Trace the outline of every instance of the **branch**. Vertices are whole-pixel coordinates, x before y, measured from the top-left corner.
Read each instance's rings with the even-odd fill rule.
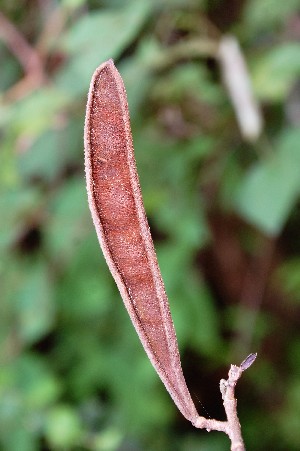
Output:
[[[235,112],[236,116],[242,136],[247,140],[251,142],[255,142],[261,134],[263,126],[263,120],[261,110],[253,91],[249,74],[245,59],[238,42],[234,37],[227,36],[221,39],[219,47],[218,57],[222,76]]]
[[[6,92],[6,98],[10,100],[16,100],[42,84],[46,77],[42,61],[37,51],[27,42],[25,38],[13,24],[8,19],[1,11],[0,13],[0,39],[2,39],[11,52],[19,62],[23,69],[25,75],[24,78],[12,87]]]
[[[219,42],[216,40],[208,38],[198,38],[196,39],[190,39],[179,43],[169,47],[165,50],[160,50],[156,56],[156,59],[152,60],[151,67],[157,70],[162,70],[174,64],[182,59],[203,58],[211,58],[216,59],[218,56]]]
[[[237,413],[237,401],[235,398],[235,387],[243,372],[252,365],[255,360],[257,355],[256,353],[252,353],[242,362],[240,366],[231,365],[228,375],[228,380],[221,379],[220,384],[220,390],[222,395],[224,408],[227,416],[227,421],[220,421],[212,419],[208,419],[199,416],[194,426],[201,429],[205,429],[209,432],[213,430],[226,433],[231,441],[231,451],[245,451],[245,446],[242,438],[241,429]]]

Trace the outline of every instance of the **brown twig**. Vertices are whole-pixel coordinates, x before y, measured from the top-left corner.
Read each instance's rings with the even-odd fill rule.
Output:
[[[42,61],[37,51],[30,45],[19,31],[7,18],[1,11],[0,13],[0,37],[5,43],[11,52],[19,62],[22,67],[25,74],[24,78],[8,90],[5,95],[6,98],[12,100],[16,100],[35,88],[41,85],[46,78]]]
[[[235,387],[243,372],[253,364],[256,358],[257,354],[251,354],[242,362],[240,366],[231,365],[228,375],[228,380],[221,379],[220,384],[220,390],[222,395],[224,408],[227,416],[227,421],[219,421],[212,419],[206,419],[203,417],[199,417],[197,422],[195,425],[196,427],[210,431],[214,430],[223,432],[227,434],[231,442],[231,451],[244,451],[245,447],[241,432],[241,428],[237,413],[237,401],[235,397]]]

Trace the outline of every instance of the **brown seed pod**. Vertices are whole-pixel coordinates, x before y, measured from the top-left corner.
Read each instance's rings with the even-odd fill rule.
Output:
[[[150,360],[180,411],[189,420],[194,424],[198,416],[183,376],[176,337],[167,299],[150,232],[143,204],[134,155],[126,94],[123,82],[111,59],[100,66],[95,72],[92,78],[88,98],[85,127],[85,159],[88,199],[93,220],[101,247],[110,270],[116,282],[131,319]]]

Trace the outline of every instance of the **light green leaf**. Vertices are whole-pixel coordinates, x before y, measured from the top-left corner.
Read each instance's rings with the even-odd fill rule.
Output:
[[[258,57],[252,68],[252,78],[255,91],[259,98],[263,100],[281,101],[286,97],[294,82],[299,78],[300,72],[300,44],[296,43],[288,43],[280,46],[276,46],[266,53]]]
[[[299,168],[300,166],[300,152],[299,148],[300,138],[300,130],[289,130],[283,134],[279,142],[275,153],[266,160],[258,164],[251,168],[243,181],[237,196],[237,210],[245,219],[269,235],[275,235],[279,234],[283,227],[298,196],[300,188]]]
[[[122,434],[119,430],[111,426],[106,429],[102,431],[97,434],[96,435],[94,443],[94,450],[97,451],[115,451],[119,449],[120,449],[122,440],[124,439]]]
[[[244,12],[246,32],[252,32],[253,34],[263,30],[273,29],[280,24],[284,24],[288,17],[299,9],[299,0],[286,0],[282,2],[277,0],[250,0],[246,2]]]
[[[22,232],[26,218],[31,217],[38,208],[41,202],[41,194],[38,189],[25,187],[22,189],[18,188],[3,190],[0,197],[0,215],[1,219],[0,238],[0,249],[5,249],[15,241]]]
[[[58,405],[52,409],[48,415],[47,419],[46,432],[46,436],[49,442],[53,449],[64,448],[73,449],[78,443],[81,433],[81,429],[82,429],[79,417],[78,416],[76,410],[68,406],[62,405]]]
[[[280,281],[280,284],[283,291],[287,296],[289,298],[293,301],[300,302],[300,257],[294,257],[284,262],[279,268],[276,275],[278,280]]]
[[[114,9],[102,10],[86,15],[73,26],[63,39],[63,48],[70,58],[67,64],[62,70],[57,77],[57,83],[67,91],[73,95],[81,94],[87,91],[90,79],[93,72],[99,64],[110,58],[118,58],[122,51],[124,51],[136,36],[149,13],[151,4],[148,0],[137,0],[129,2],[123,9]]]
[[[77,318],[82,321],[89,318],[94,319],[101,316],[103,318],[108,309],[115,294],[113,290],[114,286],[97,241],[96,233],[92,232],[89,236],[82,240],[72,261],[67,267],[59,285],[58,298],[60,309],[67,318]],[[76,293],[76,302],[74,302],[74,293]]]
[[[34,355],[23,354],[23,356],[15,360],[7,369],[9,377],[7,381],[10,390],[14,391],[20,395],[20,400],[26,407],[33,410],[43,408],[56,400],[60,391],[60,384],[46,363],[40,358]],[[8,390],[8,386],[4,387],[0,387],[4,390]]]
[[[88,210],[86,192],[83,176],[83,173],[81,178],[74,178],[65,183],[63,187],[57,191],[49,203],[49,219],[46,225],[45,235],[45,239],[48,250],[53,258],[61,264],[69,259],[76,253],[80,240],[84,239],[89,230],[93,227]]]
[[[33,343],[45,335],[50,329],[54,320],[54,307],[51,284],[49,278],[47,267],[42,263],[38,261],[32,265],[28,264],[24,274],[24,282],[21,281],[20,287],[16,289],[14,294],[17,317],[19,334],[22,343]]]
[[[39,448],[36,442],[36,437],[40,432],[41,426],[43,422],[44,409],[54,402],[57,398],[60,390],[60,385],[48,366],[43,361],[40,357],[29,355],[23,352],[19,358],[11,359],[1,366],[0,371],[0,440],[1,448],[10,451],[18,450],[31,451],[38,451]]]
[[[133,122],[136,115],[140,115],[139,106],[150,91],[152,82],[154,78],[152,70],[153,63],[155,60],[159,51],[157,44],[154,39],[147,38],[141,41],[134,55],[127,58],[121,62],[119,67],[126,90],[130,113],[131,121]]]
[[[26,180],[41,180],[51,182],[61,174],[68,165],[74,164],[74,160],[80,152],[80,156],[82,159],[82,121],[79,122],[74,120],[65,126],[58,129],[49,129],[36,139],[29,148],[18,156],[17,164],[19,174]]]
[[[7,114],[6,121],[10,122],[12,130],[24,138],[33,140],[38,136],[56,124],[59,118],[58,113],[68,104],[69,100],[68,96],[61,90],[47,86],[48,87],[37,90],[25,98],[14,104],[12,108],[6,112]]]

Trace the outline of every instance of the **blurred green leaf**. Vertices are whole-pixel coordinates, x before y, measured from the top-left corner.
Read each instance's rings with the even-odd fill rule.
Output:
[[[2,68],[0,82],[0,91],[5,91],[5,90],[10,88],[11,85],[15,82],[17,82],[19,74],[19,68],[18,64],[16,60],[12,58],[8,51],[5,47],[3,43],[0,40],[0,55],[1,55],[3,59],[4,54],[6,63]],[[0,122],[1,124],[1,119]]]
[[[12,383],[11,389],[15,390],[20,396],[24,405],[31,409],[36,409],[43,408],[51,403],[56,399],[60,392],[60,385],[47,364],[41,359],[34,355],[29,354],[17,359],[7,368],[10,373],[11,379],[7,379]]]
[[[76,9],[85,5],[86,1],[87,0],[61,0],[61,6],[64,8],[74,10],[72,9]]]
[[[2,190],[0,197],[0,213],[2,225],[0,229],[0,249],[3,251],[13,244],[22,233],[25,225],[34,216],[42,201],[41,193],[38,189],[27,187],[21,190],[19,186],[13,189]]]
[[[81,178],[77,177],[71,179],[59,190],[55,193],[49,204],[49,220],[46,226],[45,235],[45,241],[51,256],[55,261],[59,262],[69,261],[76,252],[81,240],[85,238],[92,224],[88,210],[86,190],[85,189],[83,174]]]
[[[300,72],[300,44],[296,43],[288,43],[274,47],[264,54],[258,57],[253,65],[252,72],[252,78],[255,91],[259,98],[266,101],[276,101],[278,102],[284,100],[291,89],[295,81],[299,78]]]
[[[46,436],[49,443],[52,448],[57,449],[62,449],[71,448],[78,446],[81,434],[81,423],[79,418],[75,410],[70,407],[66,405],[58,405],[49,412],[47,420],[46,429]]]
[[[110,58],[118,58],[120,55],[134,39],[148,16],[151,9],[151,3],[147,0],[135,0],[129,2],[120,9],[109,9],[91,13],[82,17],[64,37],[62,41],[62,47],[69,57],[69,60],[66,65],[56,78],[56,83],[67,92],[73,95],[79,95],[87,91],[90,79],[93,72],[99,64]]]
[[[19,337],[22,343],[31,343],[36,341],[45,335],[50,330],[54,320],[54,311],[53,292],[47,266],[38,260],[33,264],[27,263],[26,268],[22,276],[19,287],[15,287],[15,291],[13,296],[16,310],[19,334]]]
[[[23,355],[0,369],[0,392],[1,396],[0,405],[0,442],[4,449],[13,451],[17,449],[23,449],[27,451],[40,449],[37,445],[36,438],[41,432],[45,408],[57,399],[60,389],[58,382],[49,369],[42,361],[40,357],[29,355]]]
[[[202,281],[200,275],[195,274],[194,270],[191,266],[191,257],[188,249],[185,244],[178,245],[173,244],[157,247],[158,258],[170,303],[172,314],[176,328],[177,337],[181,346],[185,344],[200,349],[204,353],[210,353],[220,347],[219,327],[213,302],[208,290]]]
[[[300,186],[299,174],[298,170],[300,163],[300,155],[299,148],[300,132],[296,129],[292,129],[284,132],[279,141],[275,153],[260,163],[251,168],[242,183],[237,195],[237,210],[244,218],[269,235],[277,235],[282,229],[299,194]]]
[[[15,134],[19,134],[22,140],[34,140],[49,128],[54,127],[59,120],[62,110],[68,106],[69,98],[66,92],[53,86],[45,88],[42,88],[35,91],[31,95],[24,98],[14,104],[8,111],[7,120],[10,124],[10,128]]]
[[[139,113],[145,99],[149,93],[153,82],[155,78],[152,72],[152,67],[159,50],[156,42],[151,39],[141,39],[140,43],[134,56],[126,58],[125,62],[121,62],[118,68],[120,72],[125,85],[129,107],[131,121],[133,121]]]
[[[46,335],[51,329],[54,322],[55,314],[53,292],[48,267],[42,259],[36,259],[25,258],[21,261],[11,258],[6,260],[6,264],[1,266],[0,273],[0,278],[2,282],[2,300],[1,333],[7,341],[2,350],[3,354],[12,352],[11,347],[15,341],[17,345],[22,347],[36,342]],[[9,329],[9,325],[8,320],[13,322],[14,327]]]
[[[299,448],[300,444],[300,432],[298,427],[297,429],[297,419],[300,414],[300,384],[298,378],[293,378],[287,389],[286,404],[283,408],[278,414],[280,418],[280,426],[284,432],[285,442],[285,446],[291,449],[295,449]]]
[[[283,2],[279,2],[276,0],[249,0],[246,4],[244,11],[245,26],[248,32],[254,35],[264,30],[276,30],[278,26],[284,25],[288,17],[299,10],[299,0],[286,0]]]
[[[207,436],[197,437],[197,434],[188,434],[182,446],[182,451],[199,451],[197,450],[206,451],[228,451],[228,438],[223,434],[207,434]]]
[[[287,297],[291,298],[297,302],[300,302],[300,260],[299,256],[289,260],[281,264],[276,273],[276,280],[279,280],[282,288]]]
[[[95,318],[95,316],[105,315],[111,303],[111,299],[114,294],[112,289],[113,283],[106,264],[102,255],[95,233],[92,233],[80,243],[72,261],[68,266],[59,285],[58,300],[60,308],[68,318],[73,317],[83,320],[87,318]],[[74,291],[76,294],[77,299],[74,303]]]
[[[123,438],[122,434],[116,429],[111,427],[109,428],[108,428],[104,431],[97,434],[94,440],[94,447],[95,451],[116,451],[120,448],[121,442]]]
[[[32,143],[32,145],[20,154],[17,162],[18,166],[18,171],[25,180],[43,180],[51,183],[56,178],[63,173],[64,170],[74,164],[74,160],[79,152],[82,157],[82,124],[75,121],[64,124],[64,118],[62,118],[62,125],[56,128],[49,128]]]

